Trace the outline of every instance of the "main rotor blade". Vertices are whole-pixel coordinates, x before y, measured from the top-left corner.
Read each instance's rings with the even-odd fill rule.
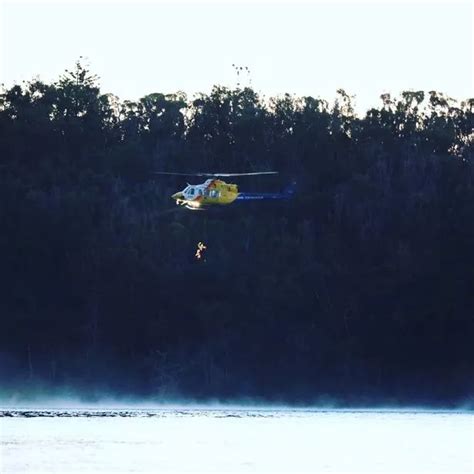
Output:
[[[154,172],[154,174],[168,175],[183,176],[190,176],[213,177],[226,177],[243,176],[266,175],[279,174],[275,171],[268,171],[266,172],[260,172],[238,173],[204,173],[200,172],[196,173],[185,173],[163,172]]]
[[[263,175],[267,175],[278,174],[278,172],[274,171],[269,171],[265,172],[259,172],[239,173],[221,173],[209,174],[209,176],[220,176],[224,177],[243,176]]]

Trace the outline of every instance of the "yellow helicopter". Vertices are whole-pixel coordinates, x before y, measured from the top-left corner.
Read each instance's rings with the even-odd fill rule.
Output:
[[[188,184],[183,190],[173,194],[171,197],[175,200],[177,205],[184,206],[191,210],[203,210],[211,206],[220,205],[228,205],[237,201],[289,199],[292,195],[294,190],[294,183],[281,193],[247,193],[239,192],[237,184],[229,183],[217,178],[244,176],[269,175],[279,174],[273,170],[266,172],[238,173],[183,173],[157,172],[154,174],[181,176],[195,176],[210,177],[203,183],[194,185]]]

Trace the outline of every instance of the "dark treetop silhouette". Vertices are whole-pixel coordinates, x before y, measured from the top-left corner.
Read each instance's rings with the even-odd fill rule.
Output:
[[[459,104],[440,92],[403,92],[398,99],[385,94],[379,107],[369,110],[362,119],[354,115],[350,96],[340,89],[334,107],[319,99],[286,95],[264,101],[253,89],[218,87],[191,100],[183,94],[150,94],[136,102],[122,101],[110,94],[100,94],[97,78],[79,62],[52,85],[36,80],[4,89],[0,97],[0,315],[0,382],[5,394],[65,388],[82,389],[89,397],[107,393],[148,396],[234,399],[259,396],[261,400],[306,403],[335,399],[344,404],[395,403],[430,403],[447,406],[464,401],[473,393],[474,213],[474,98]],[[258,190],[263,181],[278,190],[284,176],[298,181],[298,192],[293,200],[224,214],[174,212],[169,196],[182,183],[175,177],[158,178],[152,172],[190,170],[216,171],[277,169],[281,174],[275,178],[252,178],[245,184]],[[195,258],[198,241],[207,247],[202,259]]]

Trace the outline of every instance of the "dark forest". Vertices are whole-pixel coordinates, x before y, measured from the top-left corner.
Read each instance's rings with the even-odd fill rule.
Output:
[[[474,402],[474,98],[459,102],[438,91],[403,91],[398,97],[382,94],[379,105],[360,117],[354,113],[354,97],[339,89],[334,104],[319,98],[288,95],[266,98],[250,88],[215,86],[209,94],[152,93],[133,103],[99,91],[99,79],[80,61],[51,85],[36,79],[0,90],[0,386],[4,397],[69,390],[80,392],[86,401],[104,394],[142,399],[253,400],[272,403],[358,405],[409,405],[454,406]],[[245,172],[278,170],[279,175],[230,179],[246,191],[278,191],[294,180],[297,187],[293,200],[233,205],[215,211],[193,212],[176,206],[169,196],[186,185],[186,178],[159,176],[154,172]],[[200,259],[194,255],[199,241],[207,245]]]

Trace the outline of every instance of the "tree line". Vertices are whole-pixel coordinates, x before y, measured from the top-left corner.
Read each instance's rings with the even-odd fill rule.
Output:
[[[0,315],[0,379],[5,393],[14,394],[72,388],[92,397],[105,393],[146,397],[238,400],[245,398],[296,403],[321,403],[333,400],[340,404],[425,403],[449,405],[470,401],[473,392],[474,228],[474,98],[459,102],[438,91],[403,91],[398,98],[384,93],[379,104],[361,117],[354,113],[353,97],[339,89],[334,104],[320,98],[283,95],[266,100],[250,87],[214,86],[210,94],[152,93],[134,102],[101,93],[98,78],[80,61],[52,84],[35,79],[0,90]],[[187,184],[178,177],[159,177],[154,171],[248,172],[278,170],[278,177],[240,178],[239,188],[250,191],[277,191],[293,180],[297,182],[297,195],[288,202],[250,204],[215,212],[192,212],[176,208],[169,196]],[[206,245],[199,260],[195,255],[199,241]]]

